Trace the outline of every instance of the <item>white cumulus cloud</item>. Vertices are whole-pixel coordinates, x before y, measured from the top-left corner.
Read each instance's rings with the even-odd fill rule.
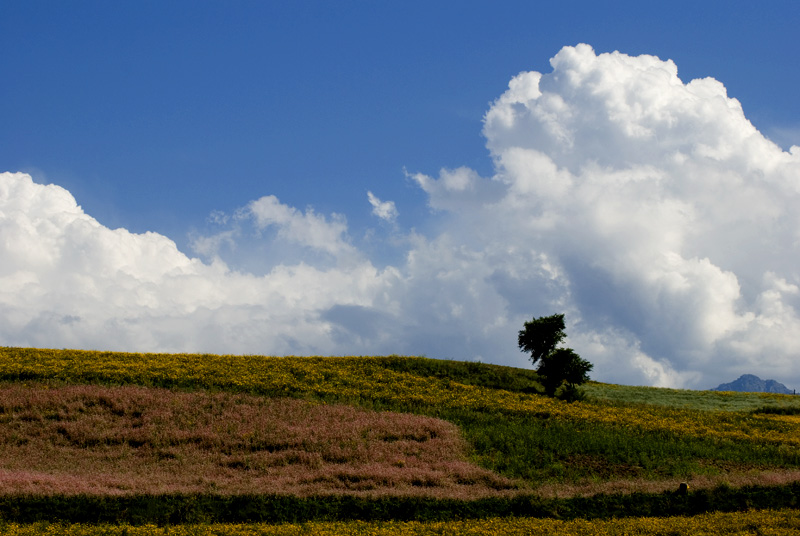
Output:
[[[185,256],[170,239],[156,233],[134,234],[122,229],[110,230],[82,211],[71,194],[59,186],[35,184],[27,174],[0,173],[0,340],[5,345],[91,348],[142,351],[204,351],[221,352],[313,353],[336,347],[331,343],[330,326],[320,320],[320,311],[336,305],[371,305],[385,278],[393,279],[392,270],[379,272],[368,262],[349,262],[346,268],[320,268],[301,263],[276,266],[262,277],[234,271],[218,259],[210,263]],[[274,201],[262,201],[249,205],[257,226],[278,224],[287,237],[335,255],[346,253],[350,247],[342,241],[343,223],[288,209]]]
[[[346,241],[347,224],[342,216],[334,215],[331,221],[309,209],[304,214],[294,208],[281,203],[275,196],[269,195],[252,202],[239,215],[251,216],[260,230],[272,226],[277,227],[279,236],[290,241],[337,256],[354,254],[354,250]]]
[[[673,62],[646,55],[598,54],[588,45],[563,48],[551,61],[551,73],[520,72],[486,112],[483,131],[495,170],[488,178],[467,167],[408,175],[425,194],[436,223],[426,233],[397,229],[397,207],[367,192],[374,216],[394,224],[390,244],[398,252],[386,268],[349,236],[345,217],[298,210],[269,195],[246,204],[232,216],[214,212],[217,234],[193,237],[194,250],[206,260],[188,257],[165,236],[107,229],[85,214],[68,192],[56,186],[35,184],[27,174],[0,174],[0,344],[142,350],[324,354],[409,353],[526,366],[526,356],[516,349],[516,333],[530,317],[566,312],[570,346],[595,364],[594,379],[624,383],[705,388],[750,372],[800,387],[800,273],[796,267],[800,244],[800,149],[785,151],[758,132],[721,82],[709,78],[683,82]]]

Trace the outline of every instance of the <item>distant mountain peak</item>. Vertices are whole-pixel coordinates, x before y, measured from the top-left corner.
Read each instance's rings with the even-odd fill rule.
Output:
[[[781,383],[771,379],[767,380],[763,380],[752,374],[744,374],[734,381],[729,383],[724,383],[711,390],[718,391],[756,392],[787,394],[793,394],[794,391],[789,389]]]

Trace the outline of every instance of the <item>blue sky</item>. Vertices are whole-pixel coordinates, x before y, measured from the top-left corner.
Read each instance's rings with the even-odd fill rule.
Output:
[[[404,179],[403,169],[433,173],[442,167],[468,166],[487,174],[492,170],[481,132],[482,116],[515,74],[526,70],[549,71],[548,61],[562,46],[589,43],[599,52],[620,51],[630,55],[649,54],[676,61],[682,80],[711,76],[723,82],[759,129],[798,128],[800,109],[794,88],[800,86],[800,72],[791,61],[800,48],[796,33],[800,9],[794,2],[679,3],[614,2],[612,8],[597,2],[101,2],[33,2],[6,2],[2,19],[3,121],[0,156],[6,170],[28,171],[70,189],[85,210],[107,225],[162,232],[182,244],[189,225],[199,225],[211,210],[229,210],[261,195],[272,194],[295,206],[312,205],[321,212],[344,212],[352,225],[368,225],[369,207],[363,200],[367,189],[411,208],[403,222],[411,226],[424,199]]]
[[[765,273],[791,288],[798,276],[789,266],[797,245],[778,232],[773,241],[784,254],[751,269],[710,243],[669,251],[701,264],[684,270],[698,275],[704,258],[721,274],[733,274],[740,293],[732,298],[731,321],[716,335],[697,335],[697,343],[675,346],[655,329],[668,308],[715,311],[710,303],[697,307],[651,296],[629,306],[607,296],[643,283],[588,260],[591,243],[566,252],[533,241],[530,248],[549,258],[533,271],[549,267],[562,291],[529,299],[529,310],[507,296],[525,296],[523,277],[509,267],[502,275],[480,271],[458,254],[485,255],[507,230],[483,243],[475,239],[490,223],[476,222],[473,236],[458,237],[469,228],[475,201],[442,197],[446,184],[479,184],[465,175],[441,175],[440,170],[469,169],[485,182],[511,168],[496,165],[508,147],[501,142],[487,149],[486,115],[520,72],[552,73],[551,59],[565,46],[590,45],[597,56],[617,51],[629,57],[648,55],[674,62],[681,82],[710,77],[720,81],[754,127],[785,151],[800,141],[798,4],[794,2],[611,2],[242,2],[31,2],[3,1],[0,101],[0,171],[27,173],[36,185],[56,184],[70,193],[84,212],[106,229],[163,235],[175,242],[180,253],[209,267],[217,260],[232,273],[261,277],[284,268],[296,276],[301,266],[313,267],[327,284],[365,289],[343,265],[346,254],[380,271],[384,291],[351,299],[347,294],[305,307],[302,321],[324,325],[328,338],[279,330],[230,351],[288,353],[348,353],[348,336],[354,352],[412,353],[526,366],[513,341],[523,318],[567,309],[576,348],[598,363],[594,374],[601,380],[697,387],[729,381],[741,371],[800,381],[787,340],[778,366],[764,361],[763,337],[741,326],[749,322],[765,326]],[[64,308],[27,310],[10,290],[4,301],[10,325],[0,344],[103,347],[104,341],[82,336],[78,328],[47,339],[32,334],[45,318],[78,319],[89,327],[128,325],[139,313],[111,310],[90,322],[88,313]],[[120,349],[224,351],[192,334],[146,338],[121,328]],[[438,295],[445,268],[415,273],[424,251],[443,263],[452,254],[453,269],[465,279]],[[58,302],[36,268],[5,258],[7,274],[36,274],[43,304]],[[484,315],[485,298],[499,300],[486,321],[498,330],[479,338],[475,326],[457,319]],[[442,311],[423,321],[409,317],[432,293],[442,299]],[[183,330],[177,309],[198,315],[197,304],[155,314],[162,326],[175,318],[177,332]],[[467,303],[458,292],[493,284],[496,292]],[[611,367],[611,348],[631,355],[624,371]],[[201,306],[212,318],[235,306],[225,300]],[[369,202],[368,193],[394,211],[382,218]],[[576,174],[578,159],[552,159],[558,167]],[[251,330],[226,315],[227,334]],[[283,292],[278,300],[289,308],[305,301]],[[307,234],[324,226],[328,248]],[[503,251],[519,251],[533,235],[508,244]],[[215,294],[231,294],[229,281],[216,287]],[[120,251],[99,247],[110,260]],[[717,229],[731,219],[709,221]],[[252,204],[271,195],[275,202]],[[404,281],[402,290],[386,279]],[[344,284],[333,275],[350,274]],[[109,293],[92,298],[107,303]]]

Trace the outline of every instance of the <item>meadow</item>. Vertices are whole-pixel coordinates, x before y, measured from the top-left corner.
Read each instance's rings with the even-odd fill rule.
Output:
[[[291,496],[302,502],[288,510],[311,512],[296,525],[226,525],[223,534],[305,534],[309,523],[340,520],[353,526],[326,525],[328,533],[371,533],[379,519],[427,519],[420,525],[381,525],[384,534],[469,533],[470,528],[446,526],[459,518],[477,518],[463,523],[500,523],[496,515],[514,515],[502,533],[509,533],[541,516],[568,519],[586,511],[585,519],[546,530],[553,534],[607,534],[629,531],[602,519],[631,511],[654,526],[677,511],[700,524],[702,511],[796,506],[795,483],[800,477],[800,396],[670,390],[589,383],[586,401],[568,403],[543,396],[534,371],[491,365],[410,357],[281,357],[119,353],[11,348],[0,348],[0,521],[0,533],[21,533],[33,526],[13,521],[47,519],[46,512],[63,507],[77,511],[96,500],[139,500],[138,506],[107,503],[110,510],[143,512],[136,522],[146,523],[149,514],[161,524],[177,513],[154,514],[153,498],[203,504],[210,514],[198,519],[210,523],[224,521],[231,505],[213,497],[254,497],[254,505]],[[47,525],[54,533],[95,534],[103,524]],[[341,501],[356,500],[369,524],[347,521]],[[670,494],[681,481],[690,482],[691,502],[675,503]],[[774,517],[797,528],[795,510],[775,511]],[[180,523],[169,530],[190,530]]]
[[[800,518],[794,510],[757,510],[740,513],[712,513],[689,517],[651,518],[636,517],[608,520],[578,520],[565,521],[549,519],[519,518],[497,518],[481,520],[438,522],[319,522],[277,525],[263,524],[221,524],[181,525],[172,527],[116,525],[12,524],[0,525],[0,533],[10,536],[31,536],[45,534],[52,536],[142,536],[158,535],[181,536],[341,536],[483,536],[487,534],[514,536],[546,535],[551,536],[585,536],[630,535],[657,536],[690,534],[694,536],[790,536],[800,534]]]

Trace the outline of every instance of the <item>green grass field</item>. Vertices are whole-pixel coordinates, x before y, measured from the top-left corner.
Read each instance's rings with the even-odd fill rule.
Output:
[[[767,408],[785,408],[800,411],[800,396],[775,395],[767,393],[754,393],[724,392],[707,390],[703,391],[662,388],[627,386],[594,382],[590,382],[583,387],[591,399],[612,402],[635,404],[647,404],[708,411],[725,411],[740,412],[755,411]]]
[[[120,353],[0,348],[0,447],[32,460],[13,463],[10,453],[0,467],[0,520],[35,519],[38,512],[62,508],[77,510],[98,500],[138,500],[144,517],[154,508],[145,495],[162,493],[161,500],[187,501],[185,494],[200,493],[190,510],[203,519],[222,519],[227,497],[254,496],[253,504],[269,504],[268,487],[248,488],[248,483],[284,478],[285,488],[303,499],[310,520],[342,515],[331,502],[358,496],[364,515],[409,519],[456,516],[462,507],[487,517],[515,511],[527,516],[586,510],[588,518],[631,509],[630,500],[644,505],[641,514],[736,509],[743,505],[795,506],[794,484],[800,477],[800,396],[629,387],[590,382],[585,401],[569,403],[543,397],[534,371],[484,364],[400,356],[323,358]],[[679,482],[689,482],[694,502],[676,506],[669,497]],[[275,402],[294,398],[307,406],[274,412],[273,421],[263,416]],[[352,435],[320,434],[328,422],[338,430],[348,418]],[[290,443],[264,438],[266,429],[285,430],[274,437],[294,434]],[[55,464],[52,458],[96,459],[97,464]],[[387,429],[405,427],[406,435],[367,432],[389,422]],[[184,483],[185,488],[146,487],[162,480]],[[212,513],[206,518],[192,509],[203,503]],[[458,506],[472,497],[495,502]],[[583,496],[599,498],[578,508],[576,501]],[[356,414],[335,408],[358,407]],[[227,416],[211,419],[212,409]],[[294,425],[280,418],[291,413]],[[297,428],[302,420],[317,424]],[[202,420],[204,434],[194,432]],[[87,480],[106,484],[92,487]]]

